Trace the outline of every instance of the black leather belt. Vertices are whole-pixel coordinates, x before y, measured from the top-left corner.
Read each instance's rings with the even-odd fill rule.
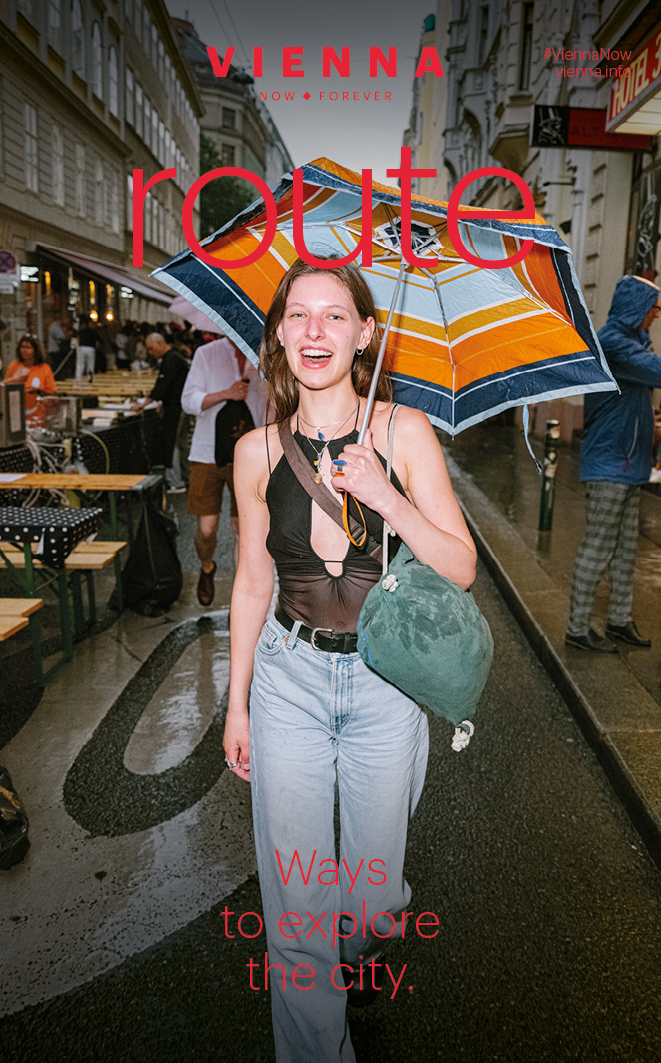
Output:
[[[331,629],[319,628],[312,629],[302,624],[298,630],[297,636],[311,645],[313,649],[327,652],[348,654],[357,652],[357,635],[350,633],[334,633]],[[293,629],[295,622],[283,609],[279,608],[275,611],[275,619],[289,631]]]

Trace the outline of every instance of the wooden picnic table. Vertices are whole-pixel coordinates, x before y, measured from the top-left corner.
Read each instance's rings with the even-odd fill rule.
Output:
[[[117,541],[119,537],[115,493],[131,491],[138,488],[147,478],[144,474],[25,473],[16,475],[16,478],[0,480],[0,490],[64,489],[86,491],[108,491],[111,529],[112,538]],[[121,577],[121,561],[118,554],[114,559],[116,586],[120,610],[123,608],[123,593]]]
[[[119,397],[124,398],[136,396],[143,397],[150,394],[153,389],[155,382],[155,378],[151,380],[145,380],[141,382],[129,383],[118,382],[114,383],[97,383],[56,381],[57,394],[61,396],[100,397]]]
[[[144,474],[101,474],[91,473],[87,474],[73,473],[27,473],[23,474],[15,474],[16,479],[0,481],[0,489],[69,489],[91,491],[130,491],[146,478]]]

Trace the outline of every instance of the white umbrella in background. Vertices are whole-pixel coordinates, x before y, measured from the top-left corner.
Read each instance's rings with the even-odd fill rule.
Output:
[[[206,332],[222,335],[225,335],[219,328],[218,324],[210,319],[200,310],[182,296],[179,296],[174,299],[169,308],[170,313],[178,315],[188,321],[197,329]]]

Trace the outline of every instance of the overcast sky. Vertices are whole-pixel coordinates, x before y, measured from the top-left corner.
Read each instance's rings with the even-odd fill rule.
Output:
[[[204,44],[216,47],[221,58],[228,44],[236,46],[233,64],[252,70],[252,50],[255,45],[264,47],[264,77],[256,80],[255,89],[269,92],[268,107],[296,166],[323,155],[358,171],[371,166],[375,179],[394,185],[396,181],[386,177],[386,168],[399,165],[399,151],[411,109],[413,76],[423,21],[436,7],[436,0],[334,0],[328,7],[295,0],[165,0],[171,15],[191,20]],[[322,46],[333,47],[340,56],[342,47],[351,47],[351,78],[322,78]],[[398,49],[398,78],[388,78],[381,71],[378,78],[369,78],[369,46],[380,47],[387,56],[390,46]],[[286,46],[304,47],[303,78],[282,78],[282,49]],[[294,101],[271,101],[271,92],[294,92]],[[319,92],[340,91],[340,101],[319,100]],[[350,102],[342,102],[341,91],[350,92]],[[384,101],[384,91],[392,92],[392,100]],[[360,102],[353,102],[353,92],[360,92]],[[381,93],[381,101],[374,101],[374,91]],[[302,99],[304,91],[312,94],[309,101]],[[372,93],[367,101],[363,93]]]

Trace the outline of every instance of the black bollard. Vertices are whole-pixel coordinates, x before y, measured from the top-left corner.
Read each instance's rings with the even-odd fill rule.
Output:
[[[542,532],[550,532],[552,526],[555,492],[555,477],[557,465],[557,444],[560,434],[559,422],[555,420],[548,420],[546,426],[545,449],[543,465],[543,471],[538,530]]]

